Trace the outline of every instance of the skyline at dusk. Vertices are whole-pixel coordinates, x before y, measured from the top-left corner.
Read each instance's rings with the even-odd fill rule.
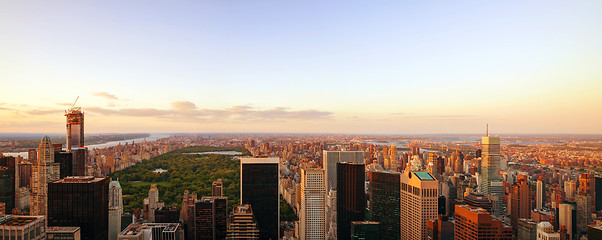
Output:
[[[77,105],[86,113],[86,133],[133,132],[230,132],[309,133],[410,134],[483,133],[488,122],[491,134],[602,134],[602,29],[602,1],[565,2],[561,1],[448,2],[432,3],[383,2],[379,5],[353,2],[293,2],[263,1],[152,3],[139,1],[123,2],[44,2],[33,4],[12,1],[0,3],[0,77],[3,91],[0,100],[0,133],[62,133],[65,126],[64,112],[79,95]]]

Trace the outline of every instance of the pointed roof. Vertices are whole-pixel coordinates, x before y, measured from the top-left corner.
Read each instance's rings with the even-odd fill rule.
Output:
[[[116,188],[120,189],[122,188],[118,180],[112,180],[109,185],[109,188]]]

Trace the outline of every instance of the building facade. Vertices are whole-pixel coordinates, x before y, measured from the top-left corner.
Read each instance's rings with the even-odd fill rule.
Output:
[[[501,221],[492,219],[491,214],[484,209],[480,208],[476,208],[468,205],[455,205],[455,212],[454,216],[456,220],[454,228],[455,236],[455,240],[477,240],[481,239],[500,240],[513,240],[513,232],[512,227],[503,225]]]
[[[240,160],[240,170],[241,204],[248,204],[252,206],[254,212],[262,214],[256,214],[256,219],[259,230],[260,239],[272,239],[274,240],[279,238],[279,191],[279,158],[256,158],[242,157]]]
[[[356,221],[364,221],[365,219],[366,201],[364,189],[365,175],[365,166],[363,163],[345,162],[339,162],[337,165],[337,198],[337,235],[338,239],[351,239],[351,222]]]
[[[437,219],[438,215],[438,182],[429,172],[413,172],[408,169],[401,175],[400,181],[401,185],[400,192],[400,214],[401,218],[400,225],[401,225],[400,232],[402,240],[427,239],[428,235],[427,221]]]
[[[345,162],[364,163],[364,151],[329,151],[323,150],[323,165],[325,172],[326,187],[326,191],[330,191],[332,189],[336,189],[337,183],[337,162]]]
[[[397,172],[379,171],[369,171],[369,188],[370,204],[369,208],[371,213],[371,221],[379,222],[382,233],[381,239],[400,239],[400,180],[401,174]]]
[[[299,234],[301,239],[325,239],[326,235],[326,194],[324,181],[325,177],[324,170],[320,168],[301,168],[301,207],[299,211]]]
[[[83,240],[103,240],[108,239],[108,216],[109,212],[108,203],[108,192],[109,178],[81,177],[69,177],[50,183],[48,187],[48,226],[77,226],[81,228],[81,236]]]

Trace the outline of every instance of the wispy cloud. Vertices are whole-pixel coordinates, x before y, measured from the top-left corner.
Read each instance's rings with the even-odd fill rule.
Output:
[[[391,113],[394,117],[406,119],[415,119],[436,120],[451,120],[468,119],[472,119],[478,117],[475,115],[453,114],[428,115],[425,115],[410,113],[396,112],[398,113]]]
[[[58,109],[47,109],[43,110],[32,110],[26,111],[24,112],[30,115],[41,115],[58,114],[62,114],[64,110]]]
[[[87,107],[86,111],[99,114],[118,116],[145,117],[153,117],[179,119],[177,118],[200,120],[289,120],[298,119],[302,120],[317,119],[327,119],[333,116],[333,112],[313,110],[292,110],[288,108],[279,107],[268,109],[258,109],[247,105],[235,106],[223,109],[199,109],[194,103],[186,101],[171,102],[171,109],[139,108],[131,108],[113,109],[98,107]]]
[[[119,98],[112,94],[110,94],[106,92],[97,92],[92,94],[95,96],[97,96],[105,98],[112,100],[119,100]]]

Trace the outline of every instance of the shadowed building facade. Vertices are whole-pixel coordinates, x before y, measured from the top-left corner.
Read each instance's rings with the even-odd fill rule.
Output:
[[[356,221],[364,221],[365,219],[366,201],[364,189],[365,175],[365,166],[363,163],[343,162],[338,162],[337,166],[337,235],[338,239],[351,239],[351,222]]]
[[[77,226],[81,227],[81,238],[85,240],[101,240],[108,239],[108,215],[109,211],[108,207],[109,203],[108,195],[109,179],[107,178],[81,177],[68,177],[48,184],[48,226]]]
[[[370,211],[371,220],[380,223],[380,227],[382,234],[380,235],[381,239],[400,239],[400,178],[401,174],[397,172],[379,171],[371,171],[369,174],[370,188],[369,186],[370,206]]]
[[[243,157],[240,161],[240,170],[241,204],[249,204],[255,213],[255,217],[259,231],[259,239],[270,239],[274,240],[279,239],[279,162],[280,158],[253,158]]]

